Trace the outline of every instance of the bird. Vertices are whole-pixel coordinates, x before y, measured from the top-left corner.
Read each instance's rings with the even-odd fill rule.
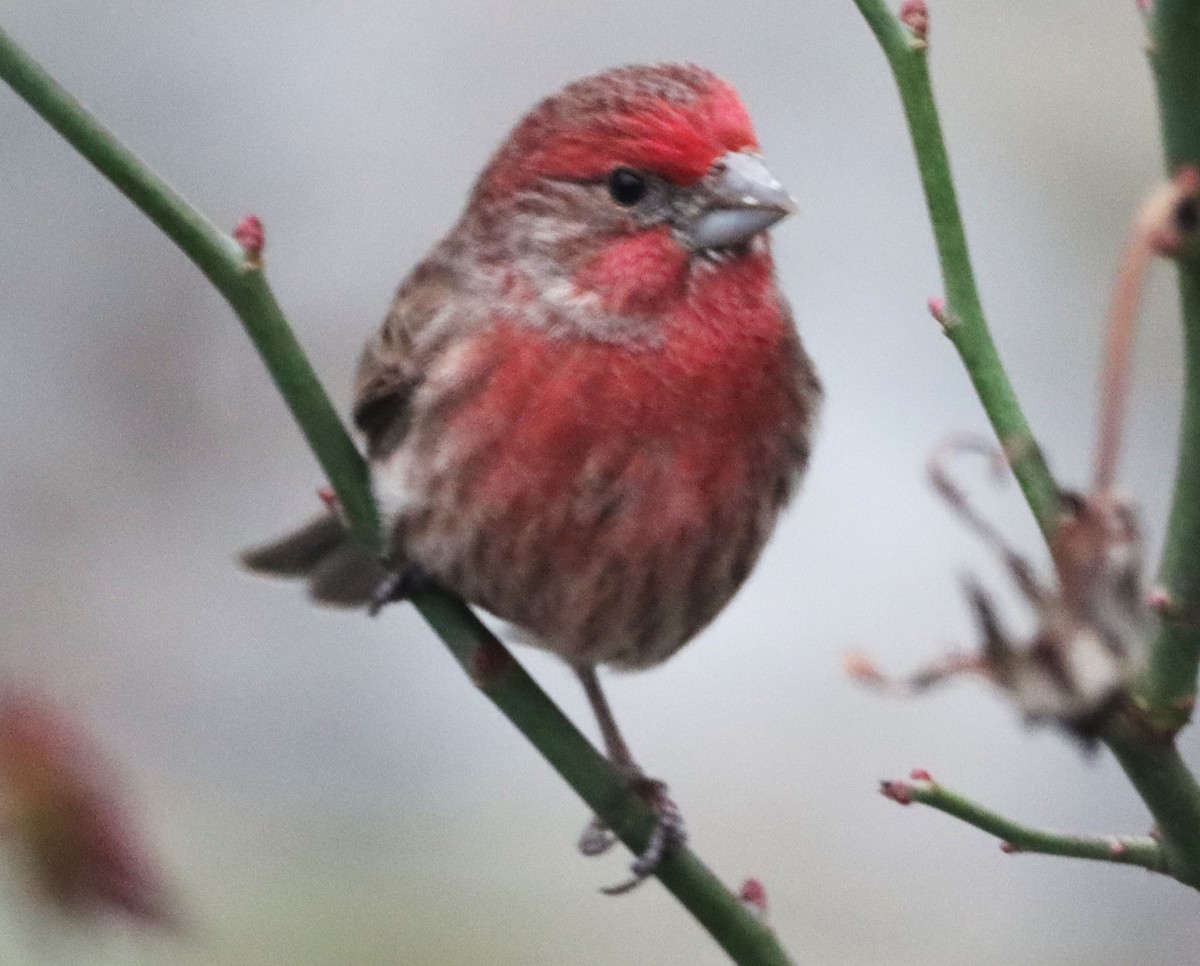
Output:
[[[373,610],[429,585],[446,589],[513,626],[524,641],[559,655],[577,673],[597,718],[608,758],[656,812],[657,824],[623,891],[655,872],[664,855],[686,839],[682,819],[663,783],[646,777],[628,748],[601,687],[597,669],[644,670],[668,659],[712,621],[744,583],[808,465],[823,390],[776,277],[767,230],[796,209],[793,199],[765,165],[749,115],[734,87],[696,64],[622,66],[576,80],[540,102],[519,121],[479,174],[459,220],[402,282],[386,316],[363,350],[354,383],[353,421],[361,435],[388,546],[381,557],[353,539],[335,510],[241,557],[252,572],[307,579],[310,596],[319,603]],[[587,855],[604,851],[612,837],[595,818],[579,844]]]

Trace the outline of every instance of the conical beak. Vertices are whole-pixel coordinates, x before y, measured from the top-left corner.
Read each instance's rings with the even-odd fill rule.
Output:
[[[740,152],[728,152],[717,159],[699,186],[701,206],[682,231],[685,240],[692,249],[726,248],[744,243],[796,210],[795,202],[784,188],[771,174],[758,156]]]

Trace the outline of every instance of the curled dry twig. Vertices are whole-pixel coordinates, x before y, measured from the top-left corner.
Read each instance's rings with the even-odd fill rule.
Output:
[[[1055,581],[1046,585],[1026,558],[974,508],[948,470],[950,457],[967,451],[985,455],[998,475],[1009,465],[1010,456],[982,438],[955,438],[937,449],[929,460],[929,476],[935,489],[958,516],[999,556],[1035,617],[1036,629],[1029,641],[1017,641],[1005,630],[992,599],[973,577],[966,580],[966,592],[982,635],[982,651],[974,655],[951,654],[905,679],[889,679],[863,657],[853,657],[848,668],[857,678],[894,692],[915,693],[963,673],[983,674],[1007,692],[1027,720],[1055,722],[1090,743],[1097,737],[1144,664],[1153,617],[1143,585],[1142,537],[1130,502],[1114,491],[1136,316],[1147,269],[1154,256],[1175,257],[1191,240],[1197,228],[1196,197],[1200,181],[1195,169],[1187,169],[1154,191],[1138,212],[1117,276],[1109,321],[1094,481],[1090,494],[1059,493],[1059,511],[1049,539]]]

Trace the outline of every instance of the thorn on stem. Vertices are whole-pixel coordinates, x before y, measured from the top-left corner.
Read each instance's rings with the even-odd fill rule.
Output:
[[[922,0],[905,0],[900,9],[899,18],[912,32],[916,40],[923,43],[927,40],[930,23],[930,16],[926,3]]]
[[[234,229],[233,236],[245,253],[247,266],[253,268],[261,268],[262,260],[262,253],[265,246],[265,232],[262,222],[256,215],[250,214],[241,219]]]
[[[761,919],[765,919],[768,907],[766,890],[759,879],[750,877],[743,882],[739,894],[739,899],[752,914]]]
[[[1020,851],[1016,845],[1008,841],[1003,841],[999,843],[1000,851],[1007,855],[1017,854]]]
[[[933,784],[933,780],[929,772],[924,769],[913,769],[910,774],[911,780],[924,782]]]
[[[1129,850],[1127,845],[1123,842],[1119,840],[1114,840],[1110,846],[1110,852],[1113,856],[1118,858],[1126,856]]]
[[[909,785],[903,781],[885,780],[880,782],[880,791],[884,796],[902,805],[908,805],[912,803],[912,791]]]
[[[1170,612],[1172,603],[1170,596],[1165,588],[1157,587],[1148,592],[1146,599],[1146,605],[1148,609],[1157,614],[1161,615],[1165,615]]]
[[[470,677],[477,687],[484,687],[508,668],[511,662],[511,656],[499,643],[493,640],[486,640],[475,649],[471,659]]]
[[[948,334],[959,324],[959,320],[950,313],[946,301],[943,297],[930,297],[927,302],[927,307],[930,314],[941,326],[944,333]]]
[[[338,511],[340,507],[340,501],[334,489],[329,486],[322,486],[317,489],[317,495],[320,501],[332,512]]]

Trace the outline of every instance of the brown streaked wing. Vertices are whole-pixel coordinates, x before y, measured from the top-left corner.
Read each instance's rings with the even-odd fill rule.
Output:
[[[411,401],[422,381],[432,342],[437,342],[437,334],[430,331],[432,322],[461,291],[450,268],[440,259],[432,257],[417,266],[400,287],[379,330],[367,343],[360,358],[355,380],[353,414],[354,421],[365,437],[368,456],[373,459],[385,457],[403,442],[411,426]]]

